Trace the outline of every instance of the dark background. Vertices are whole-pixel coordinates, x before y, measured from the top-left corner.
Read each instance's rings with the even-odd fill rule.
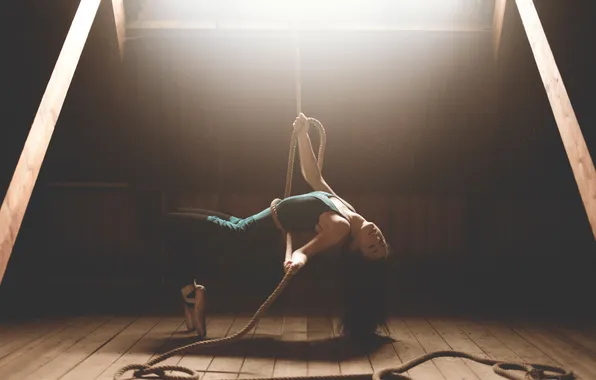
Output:
[[[593,238],[563,146],[515,5],[511,0],[506,11],[501,49],[497,61],[493,56],[491,31],[302,32],[300,39],[303,111],[324,123],[328,138],[324,175],[334,189],[382,227],[396,251],[391,289],[395,310],[534,311],[588,316],[596,257]],[[159,227],[163,213],[181,206],[214,208],[244,217],[269,205],[271,198],[283,196],[291,124],[295,116],[294,41],[290,32],[236,31],[162,31],[129,33],[123,61],[119,57],[110,1],[103,1],[64,105],[0,291],[0,302],[15,311],[32,306],[27,299],[42,286],[46,295],[40,300],[47,312],[82,306],[120,307],[136,305],[162,291],[163,254]],[[0,17],[2,41],[0,171],[0,191],[5,191],[79,1],[22,1],[4,5]],[[595,84],[594,4],[581,1],[536,0],[538,10],[589,149],[596,145],[596,112],[592,94]],[[222,287],[215,298],[266,296],[281,273],[280,253],[243,254],[236,268],[224,259],[215,270],[221,271]],[[315,289],[320,299],[301,303],[322,309],[336,295],[332,255],[306,271],[289,293]],[[297,172],[294,192],[307,191]],[[136,19],[134,6],[129,6],[129,20]]]

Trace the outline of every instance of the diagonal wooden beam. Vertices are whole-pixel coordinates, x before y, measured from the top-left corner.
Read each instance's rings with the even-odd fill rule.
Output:
[[[115,24],[116,34],[119,49],[120,57],[123,60],[124,52],[124,47],[126,35],[126,21],[124,5],[124,0],[112,0],[112,5]]]
[[[517,7],[526,33],[556,122],[581,196],[594,237],[596,240],[596,174],[594,166],[579,124],[543,28],[533,0],[516,0]]]
[[[96,16],[101,0],[81,0],[73,21],[62,48],[36,114],[5,197],[0,210],[0,283],[1,283],[21,225],[58,118],[92,25]]]
[[[505,11],[507,4],[507,0],[495,0],[495,6],[493,16],[493,51],[495,59],[497,59],[500,48],[501,43],[501,39],[503,31],[503,26]]]

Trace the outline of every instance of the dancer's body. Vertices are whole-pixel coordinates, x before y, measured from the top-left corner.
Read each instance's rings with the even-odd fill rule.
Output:
[[[199,255],[196,251],[217,244],[217,239],[241,235],[256,239],[279,239],[280,228],[287,232],[302,231],[311,231],[316,233],[315,237],[302,246],[295,249],[290,259],[284,263],[285,271],[303,267],[312,256],[338,246],[342,248],[341,260],[344,289],[344,306],[342,322],[343,332],[350,336],[362,338],[375,332],[377,328],[385,324],[385,282],[387,267],[388,248],[384,237],[379,228],[361,215],[347,202],[338,196],[323,178],[317,164],[308,133],[310,123],[302,113],[294,122],[303,177],[312,188],[312,192],[287,198],[281,201],[273,208],[269,207],[254,215],[243,219],[205,210],[168,214],[166,240],[168,249],[173,257],[187,257],[186,262],[178,259],[177,285],[181,285],[183,297],[190,303],[196,302],[193,292],[204,290],[188,284],[198,280],[195,269],[201,266],[193,259]],[[195,325],[200,335],[205,333],[203,319],[195,317]],[[187,307],[187,317],[191,316]]]

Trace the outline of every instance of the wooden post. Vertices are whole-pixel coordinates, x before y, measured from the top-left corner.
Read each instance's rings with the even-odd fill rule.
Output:
[[[500,47],[503,28],[504,16],[507,3],[507,0],[495,0],[495,5],[493,17],[493,51],[495,59],[497,59]]]
[[[1,283],[31,196],[59,115],[90,30],[97,13],[101,0],[81,0],[69,31],[41,101],[5,197],[0,210],[0,283]]]
[[[124,53],[124,48],[126,33],[126,22],[124,4],[124,0],[112,0],[112,3],[116,34],[119,50],[121,60],[123,59]]]
[[[596,240],[596,175],[594,165],[584,139],[578,122],[546,36],[536,9],[533,0],[516,0],[517,7],[535,59],[556,122],[581,196],[594,237]]]

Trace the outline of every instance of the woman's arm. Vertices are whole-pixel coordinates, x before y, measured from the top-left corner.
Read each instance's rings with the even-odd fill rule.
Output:
[[[287,270],[289,266],[301,267],[305,265],[309,257],[333,247],[342,242],[350,233],[350,224],[342,217],[334,213],[330,213],[320,220],[321,232],[317,234],[314,238],[301,247],[295,250],[292,255],[291,262],[286,262],[285,266]]]
[[[309,130],[309,124],[308,120],[304,114],[300,114],[294,123],[294,126],[297,136],[300,164],[302,174],[306,182],[315,190],[324,191],[335,194],[331,188],[323,178],[317,163],[316,157],[313,150],[311,141],[308,134]]]

